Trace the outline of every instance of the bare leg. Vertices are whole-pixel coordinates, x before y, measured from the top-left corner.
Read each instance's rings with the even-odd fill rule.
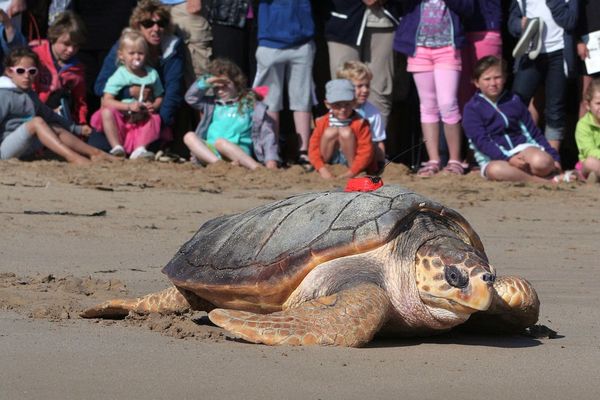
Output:
[[[219,158],[215,155],[211,149],[207,147],[205,143],[196,136],[195,133],[190,131],[184,135],[184,142],[194,156],[200,161],[204,163],[211,164],[218,162]]]
[[[461,148],[461,144],[462,136],[461,127],[460,123],[452,124],[448,124],[444,123],[444,128],[445,136],[448,147],[449,155],[449,159],[452,160],[460,161],[462,160],[460,152]]]
[[[37,137],[43,145],[56,154],[64,158],[69,162],[77,164],[86,164],[90,162],[89,160],[73,150],[60,140],[59,137],[41,117],[35,117],[27,123],[27,128],[32,135],[36,135]]]
[[[438,161],[440,160],[439,149],[439,123],[423,123],[422,121],[421,126],[422,126],[423,138],[425,142],[426,149],[428,154],[429,160]]]
[[[219,152],[226,158],[232,161],[237,163],[242,166],[252,170],[262,167],[262,165],[256,161],[250,156],[246,153],[238,146],[232,143],[225,139],[219,139],[215,142],[215,146]]]
[[[339,127],[327,127],[324,132],[321,138],[320,149],[321,156],[326,163],[330,161],[333,156],[334,152],[339,148]]]
[[[593,157],[589,157],[583,161],[583,167],[582,171],[584,175],[589,178],[589,175],[593,173],[596,177],[587,181],[595,184],[600,175],[600,159]]]
[[[311,128],[310,129],[311,119],[311,113],[308,111],[294,111],[293,114],[294,122],[296,131],[300,138],[299,149],[301,151],[306,151],[308,148],[309,139]]]
[[[534,147],[530,147],[520,152],[528,166],[531,174],[542,178],[546,178],[552,175],[552,174],[556,169],[554,165],[554,159],[547,153],[539,149]]]
[[[93,161],[117,161],[120,159],[89,145],[78,138],[60,126],[53,126],[52,129],[57,133],[60,140],[62,142],[68,147],[78,153],[89,157]]]
[[[348,162],[348,166],[351,167],[354,161],[355,156],[356,152],[356,137],[353,132],[349,126],[347,127],[339,127],[339,137],[340,149],[344,156]]]
[[[549,180],[528,173],[511,165],[506,161],[501,161],[497,160],[495,161],[491,161],[486,168],[486,175],[488,179],[498,181],[526,182],[541,183],[548,183]]]
[[[113,147],[118,145],[122,145],[117,125],[112,110],[108,108],[102,108],[101,113],[103,128],[104,132],[109,143]]]

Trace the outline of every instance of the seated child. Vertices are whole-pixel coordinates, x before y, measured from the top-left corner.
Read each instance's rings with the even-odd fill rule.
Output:
[[[327,114],[317,119],[315,128],[309,141],[309,160],[313,166],[323,178],[328,179],[335,177],[327,167],[327,163],[339,163],[346,164],[349,168],[339,177],[346,178],[353,177],[371,167],[374,155],[369,122],[353,110],[356,106],[355,88],[348,79],[337,79],[329,81],[326,85],[326,96],[325,105],[330,110]]]
[[[504,62],[493,56],[485,56],[475,64],[473,81],[478,91],[466,104],[463,114],[463,128],[481,168],[481,175],[489,180],[533,182],[568,181],[576,178],[572,173],[561,174],[559,153],[551,146],[535,124],[526,106],[517,95],[504,91],[505,79]]]
[[[6,56],[4,76],[0,77],[0,159],[10,159],[32,154],[44,146],[58,155],[73,163],[83,164],[98,160],[110,160],[115,159],[98,149],[90,146],[72,134],[89,133],[89,127],[74,124],[64,119],[40,101],[37,95],[32,89],[33,81],[38,71],[39,60],[37,55],[27,48],[15,48]]]
[[[239,67],[231,61],[223,59],[216,59],[210,62],[207,75],[202,76],[186,91],[185,100],[190,106],[202,112],[202,118],[195,132],[185,133],[184,141],[194,158],[202,164],[211,164],[223,159],[253,170],[262,166],[259,162],[264,163],[267,168],[276,169],[279,161],[277,140],[273,128],[273,121],[268,115],[266,105],[261,102],[258,94],[247,88],[246,79]]]
[[[370,125],[375,159],[378,169],[381,169],[385,163],[385,149],[386,131],[383,123],[381,114],[377,107],[367,100],[370,93],[370,83],[372,79],[372,73],[367,65],[359,61],[346,61],[337,71],[336,74],[337,78],[350,80],[353,84],[355,88],[355,95],[357,105],[355,109],[361,117],[367,120]]]
[[[56,110],[65,118],[81,124],[87,124],[88,107],[86,101],[86,89],[84,67],[76,57],[79,48],[85,41],[85,35],[82,20],[72,12],[68,11],[59,14],[49,28],[47,34],[48,40],[41,40],[32,42],[32,50],[40,57],[41,67],[33,87],[40,99],[50,107]]]
[[[148,54],[148,45],[143,35],[139,32],[130,28],[125,28],[119,41],[118,58],[121,65],[107,81],[102,99],[102,108],[91,117],[91,125],[96,129],[104,132],[111,147],[110,153],[116,156],[123,157],[128,153],[131,159],[143,158],[148,159],[154,159],[154,154],[145,147],[159,139],[161,124],[161,119],[158,113],[162,102],[164,91],[157,70],[145,64]],[[136,89],[139,94],[138,98],[124,97],[124,92],[134,93]]]
[[[579,120],[576,128],[575,137],[579,153],[579,161],[576,167],[589,182],[596,183],[600,181],[600,78],[594,78],[589,85],[585,94],[585,101],[588,112]]]

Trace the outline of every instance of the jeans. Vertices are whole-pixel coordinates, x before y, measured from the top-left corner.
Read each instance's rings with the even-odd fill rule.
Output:
[[[541,82],[543,82],[545,90],[545,105],[544,114],[546,122],[545,136],[549,140],[563,140],[566,127],[566,99],[567,79],[564,66],[563,49],[549,53],[542,53],[534,60],[529,60],[525,55],[522,59],[518,67],[513,84],[513,91],[520,96],[527,106],[531,99],[535,94]]]

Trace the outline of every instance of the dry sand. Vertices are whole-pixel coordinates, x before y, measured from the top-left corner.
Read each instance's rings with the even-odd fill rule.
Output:
[[[523,336],[495,337],[470,335],[457,332],[426,339],[376,341],[364,349],[271,347],[233,341],[201,313],[177,317],[138,316],[116,321],[83,320],[77,316],[80,309],[108,298],[140,295],[170,286],[160,269],[206,220],[302,192],[342,187],[344,181],[325,182],[297,167],[272,173],[266,171],[252,172],[226,165],[202,169],[188,165],[135,162],[77,167],[54,161],[0,162],[0,399],[371,399],[481,399],[598,399],[600,394],[597,369],[600,362],[598,296],[600,220],[600,185],[565,184],[558,187],[484,182],[478,175],[416,179],[401,165],[391,165],[383,176],[386,184],[402,184],[462,212],[480,234],[490,259],[500,274],[519,274],[530,280],[538,290],[542,306],[539,323],[559,332],[556,339]]]

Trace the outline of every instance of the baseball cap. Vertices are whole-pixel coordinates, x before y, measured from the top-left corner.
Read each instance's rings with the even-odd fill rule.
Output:
[[[334,103],[344,101],[351,101],[355,99],[355,90],[354,86],[350,80],[344,79],[334,79],[327,82],[326,87],[326,99],[328,103]]]

